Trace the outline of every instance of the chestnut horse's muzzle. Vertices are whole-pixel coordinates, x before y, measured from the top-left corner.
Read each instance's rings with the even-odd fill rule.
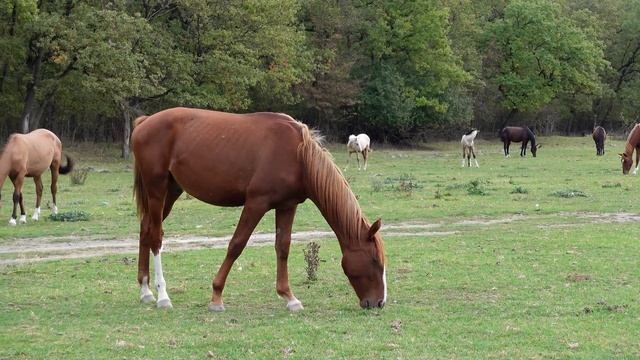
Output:
[[[365,299],[360,301],[360,306],[364,309],[379,308],[383,308],[385,304],[385,301],[381,299],[377,300],[369,299]]]

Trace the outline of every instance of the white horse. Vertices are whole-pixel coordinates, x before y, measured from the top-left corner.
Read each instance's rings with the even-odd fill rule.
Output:
[[[358,165],[358,170],[361,169],[359,160],[358,153],[361,153],[364,160],[364,170],[368,169],[367,168],[367,164],[368,154],[371,151],[370,146],[370,139],[367,135],[362,133],[358,135],[350,135],[348,141],[347,146],[349,157],[347,163],[348,168],[350,160],[352,153],[356,153],[356,157]]]
[[[476,167],[480,167],[476,159],[474,143],[474,140],[479,132],[477,129],[473,129],[462,136],[461,141],[463,151],[462,166],[463,168],[465,165],[465,157],[466,159],[466,165],[471,167],[470,159],[472,155],[475,162]]]

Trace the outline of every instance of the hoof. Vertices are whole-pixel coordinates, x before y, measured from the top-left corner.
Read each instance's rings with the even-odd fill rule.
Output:
[[[39,219],[39,217],[35,212],[32,217],[33,222],[34,221],[38,221]]]
[[[302,304],[299,300],[295,299],[288,302],[287,305],[288,310],[292,312],[296,312],[302,310],[303,310],[303,308]]]
[[[21,215],[19,219],[19,223],[22,224],[26,224],[26,215]]]
[[[16,220],[17,219],[11,218],[8,223],[8,224],[12,226],[16,226],[17,223]]]
[[[153,294],[148,294],[146,295],[145,295],[140,298],[140,302],[144,304],[149,304],[147,303],[155,302],[155,296],[154,298]]]
[[[211,312],[220,312],[225,311],[224,305],[222,304],[218,304],[210,303],[208,306],[208,310]]]
[[[157,302],[157,308],[162,309],[170,309],[172,308],[172,304],[169,298],[165,299],[162,299]]]

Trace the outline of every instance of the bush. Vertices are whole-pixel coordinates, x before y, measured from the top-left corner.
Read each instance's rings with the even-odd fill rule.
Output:
[[[88,221],[90,218],[89,214],[83,211],[72,211],[68,212],[61,212],[57,214],[51,214],[48,218],[52,221],[70,222],[83,221]]]
[[[71,184],[76,185],[83,185],[85,182],[88,176],[90,169],[86,168],[80,168],[82,169],[77,169],[71,172],[70,175]]]
[[[567,190],[560,190],[556,191],[551,194],[553,196],[565,198],[582,197],[588,197],[585,193],[580,190],[575,190],[569,189]]]
[[[318,243],[311,241],[313,242],[308,243],[306,247],[303,251],[306,264],[306,268],[307,278],[308,281],[313,281],[317,280],[317,271],[319,263],[319,250],[320,246]]]
[[[511,193],[512,194],[527,194],[528,192],[528,190],[527,189],[520,186],[518,186],[512,190]]]

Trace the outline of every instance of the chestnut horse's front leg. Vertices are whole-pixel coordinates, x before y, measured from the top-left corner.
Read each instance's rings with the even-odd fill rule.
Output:
[[[288,275],[288,270],[287,265],[291,239],[292,226],[297,206],[292,207],[294,208],[276,210],[276,238],[275,247],[277,259],[277,272],[276,291],[278,295],[287,301],[287,308],[291,311],[298,311],[303,309],[302,303],[295,297],[290,289]]]
[[[26,223],[26,214],[24,210],[24,205],[23,200],[22,189],[24,181],[24,174],[19,174],[19,175],[11,179],[14,186],[13,201],[13,207],[12,216],[8,223],[11,225],[16,225],[17,221],[17,207],[20,206],[21,215],[18,223]]]
[[[235,260],[239,257],[246,245],[253,231],[268,209],[267,203],[255,200],[251,201],[248,200],[245,204],[236,229],[229,243],[226,256],[215,277],[212,284],[213,292],[211,302],[208,307],[209,311],[224,311],[224,307],[222,299],[222,293],[229,273]]]
[[[638,171],[640,167],[640,147],[636,147],[635,152],[636,150],[636,166],[634,170],[633,171],[633,175],[637,175]]]

